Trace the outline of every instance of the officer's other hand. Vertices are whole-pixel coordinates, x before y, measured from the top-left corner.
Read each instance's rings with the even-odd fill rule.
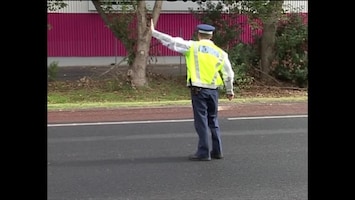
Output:
[[[227,94],[227,98],[231,101],[234,97],[234,95],[232,94]]]

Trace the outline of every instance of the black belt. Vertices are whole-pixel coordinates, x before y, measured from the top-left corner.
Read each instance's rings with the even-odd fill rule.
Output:
[[[191,91],[192,92],[196,95],[204,88],[193,86],[189,86],[189,87]]]
[[[218,90],[216,89],[206,88],[193,86],[189,86],[190,90],[196,95],[203,89],[214,90]]]
[[[193,86],[189,86],[190,89],[199,90],[204,89],[213,90],[217,90],[217,87],[216,89],[201,87]]]

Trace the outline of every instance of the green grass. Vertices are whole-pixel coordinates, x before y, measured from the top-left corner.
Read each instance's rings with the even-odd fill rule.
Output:
[[[51,83],[48,88],[48,104],[68,104],[75,103],[104,102],[108,103],[117,102],[145,102],[168,101],[172,101],[185,100],[189,98],[189,91],[184,82],[180,79],[173,79],[171,80],[161,80],[151,81],[148,88],[133,89],[126,84],[118,82],[114,83],[110,80],[98,81],[92,81],[91,83],[83,84],[75,82],[59,82]]]
[[[149,87],[141,89],[132,89],[125,81],[109,80],[96,80],[74,81],[57,81],[48,83],[47,102],[47,110],[63,110],[78,109],[101,108],[136,107],[163,106],[186,106],[191,105],[189,89],[186,86],[186,82],[184,77],[159,77],[154,79],[150,79]],[[249,89],[245,89],[240,91],[235,91],[236,95],[232,101],[228,101],[225,97],[223,89],[220,92],[220,103],[227,103],[231,104],[236,103],[288,102],[303,101],[307,101],[307,92],[302,92],[291,90]]]
[[[115,108],[142,107],[147,107],[170,106],[187,106],[191,105],[191,100],[179,100],[175,101],[160,101],[134,102],[91,102],[69,103],[47,104],[47,110],[64,110],[81,109],[104,108],[106,109]],[[231,101],[223,99],[220,99],[219,102],[222,103],[236,104],[241,103],[263,103],[274,102],[272,103],[279,102],[306,102],[308,97],[304,96],[305,97],[292,97],[270,98],[236,98]]]

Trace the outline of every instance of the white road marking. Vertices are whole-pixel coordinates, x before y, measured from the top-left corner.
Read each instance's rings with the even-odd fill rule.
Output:
[[[72,123],[52,124],[48,124],[47,127],[57,127],[76,126],[85,126],[96,125],[94,126],[101,125],[115,125],[134,124],[140,124],[159,123],[168,123],[187,122],[191,122],[194,120],[192,119],[181,119],[177,120],[157,120],[137,121],[131,121],[111,122],[100,122],[80,123]],[[268,116],[248,117],[243,117],[227,118],[227,120],[244,120],[263,119],[267,119],[286,118],[304,118],[309,116],[307,115],[284,115],[282,116]]]
[[[46,126],[50,127],[67,126],[80,126],[99,125],[114,125],[133,124],[139,124],[160,123],[167,123],[180,122],[184,122],[193,121],[193,119],[183,119],[179,120],[157,120],[139,121],[130,121],[112,122],[100,122],[82,123],[75,123],[57,124],[49,124]]]
[[[278,116],[266,116],[250,117],[243,117],[229,118],[226,119],[230,120],[243,120],[260,119],[269,119],[286,118],[306,118],[309,116],[307,115],[282,115]]]

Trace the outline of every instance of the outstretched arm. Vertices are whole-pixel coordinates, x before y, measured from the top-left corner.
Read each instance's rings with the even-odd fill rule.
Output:
[[[188,41],[183,39],[180,37],[173,37],[167,34],[155,30],[154,26],[153,19],[151,19],[150,27],[152,32],[152,36],[158,40],[165,46],[170,49],[177,52],[184,54],[188,51],[192,44],[192,41]]]

